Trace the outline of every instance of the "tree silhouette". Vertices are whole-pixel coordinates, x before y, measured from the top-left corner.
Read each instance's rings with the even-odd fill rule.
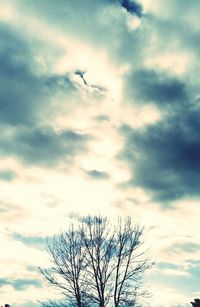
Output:
[[[200,307],[200,299],[194,299],[194,302],[191,302],[192,306],[195,307]]]
[[[50,285],[58,289],[61,293],[63,297],[63,302],[57,305],[52,303],[43,303],[43,306],[60,306],[67,303],[67,306],[74,306],[83,307],[94,306],[104,307],[111,303],[116,307],[121,306],[135,306],[138,298],[146,293],[142,291],[142,275],[152,265],[145,256],[142,238],[143,228],[133,224],[131,218],[127,218],[124,222],[120,219],[114,224],[107,218],[99,216],[87,216],[78,220],[67,229],[67,231],[56,236],[52,240],[48,242],[48,250],[53,264],[51,268],[45,269],[40,269],[42,274]]]

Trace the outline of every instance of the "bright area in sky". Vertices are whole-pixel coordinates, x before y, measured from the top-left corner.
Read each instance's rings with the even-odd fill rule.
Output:
[[[112,217],[128,216],[145,226],[145,242],[156,264],[145,278],[152,297],[145,303],[155,307],[189,306],[192,299],[200,295],[200,266],[199,251],[200,247],[199,198],[200,170],[199,45],[200,22],[198,14],[200,7],[199,1],[175,0],[126,0],[59,0],[2,0],[0,8],[0,123],[1,131],[0,150],[0,304],[8,303],[19,307],[38,306],[37,300],[49,298],[49,292],[39,274],[37,266],[49,266],[49,260],[45,248],[46,237],[51,236],[65,229],[73,214],[104,214]]]

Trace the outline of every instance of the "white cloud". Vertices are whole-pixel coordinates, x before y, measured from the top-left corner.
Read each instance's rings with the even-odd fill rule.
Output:
[[[176,289],[163,286],[161,286],[157,284],[155,288],[150,287],[150,290],[152,294],[151,301],[152,306],[161,307],[166,306],[164,307],[169,307],[179,305],[184,307],[188,307],[191,305],[189,304],[190,300],[192,299],[183,293],[181,293],[178,291]]]

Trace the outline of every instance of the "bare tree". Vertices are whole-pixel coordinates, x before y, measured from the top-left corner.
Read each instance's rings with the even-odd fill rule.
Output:
[[[40,302],[39,300],[40,305],[41,303],[43,307],[66,307],[66,303],[59,302],[55,302],[51,300],[44,302]]]
[[[81,228],[81,236],[86,250],[87,264],[88,262],[87,268],[88,276],[90,276],[90,279],[88,279],[88,292],[87,294],[91,302],[95,303],[99,306],[102,307],[106,306],[110,299],[112,287],[110,283],[111,277],[113,273],[114,269],[114,264],[113,262],[115,246],[116,245],[114,233],[111,230],[108,219],[100,216],[93,217],[89,216],[82,220],[84,221]]]
[[[80,232],[75,229],[72,224],[66,232],[54,237],[51,241],[48,241],[47,249],[50,254],[53,267],[46,269],[40,269],[41,272],[50,285],[54,286],[61,291],[62,295],[67,299],[68,305],[81,307],[86,305],[86,298],[84,294],[86,291],[86,284],[85,275],[86,273],[85,250],[82,244],[81,239]]]
[[[64,296],[67,306],[79,306],[77,307],[94,306],[104,307],[108,305],[111,306],[135,306],[139,295],[145,294],[141,291],[141,278],[143,273],[152,265],[145,256],[145,252],[142,247],[143,243],[142,238],[143,228],[133,224],[130,217],[124,221],[120,219],[115,223],[111,223],[109,219],[101,216],[88,216],[80,219],[65,232],[55,237],[48,245],[48,250],[50,254],[53,265],[50,269],[41,269],[42,274],[49,283],[59,289]],[[43,305],[44,306],[58,306],[56,305]]]
[[[137,225],[133,225],[131,220],[129,217],[123,224],[121,220],[118,221],[118,226],[116,230],[116,239],[115,258],[116,264],[114,278],[115,282],[114,289],[114,306],[135,306],[137,296],[141,277],[142,273],[148,269],[152,264],[145,258],[145,254],[144,250],[140,250],[144,242],[141,239],[143,229]]]

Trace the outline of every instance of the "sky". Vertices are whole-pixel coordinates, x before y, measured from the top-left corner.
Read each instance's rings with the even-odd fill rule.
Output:
[[[130,216],[145,227],[144,240],[155,265],[145,276],[151,296],[147,302],[151,307],[189,307],[192,299],[200,296],[200,222],[199,186],[200,182],[200,37],[199,0],[87,0],[0,0],[0,7],[0,230],[0,304],[8,303],[17,307],[38,307],[37,301],[54,297],[55,293],[46,286],[38,271],[38,266],[48,267],[50,263],[45,247],[47,238],[65,229],[74,214],[103,214],[109,216]]]

